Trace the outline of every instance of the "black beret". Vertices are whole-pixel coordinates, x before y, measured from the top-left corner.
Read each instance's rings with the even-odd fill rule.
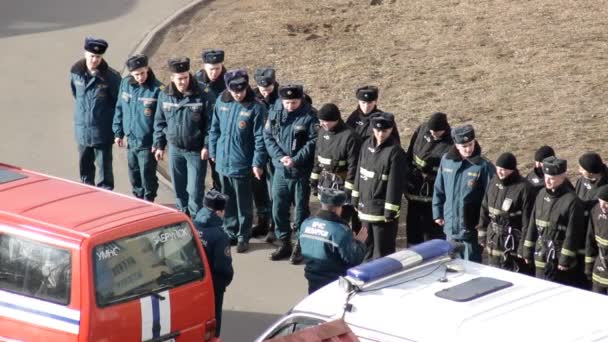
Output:
[[[144,67],[148,66],[148,57],[145,55],[141,54],[137,54],[137,55],[132,56],[127,60],[126,65],[129,71],[131,71]]]
[[[205,194],[203,201],[203,205],[208,208],[214,210],[224,210],[229,197],[226,195],[214,189],[212,189]]]
[[[202,53],[202,59],[204,63],[212,64],[216,64],[221,63],[224,61],[224,52],[223,50],[215,49],[207,49],[209,50],[204,50]]]
[[[556,158],[555,156],[551,156],[544,159],[542,163],[543,163],[543,173],[550,176],[561,175],[567,171],[567,161],[562,159]]]
[[[240,85],[236,88],[240,88],[244,83],[248,85],[249,78],[246,70],[242,69],[235,69],[227,71],[224,75],[224,80],[226,87],[232,89],[230,90],[235,90],[239,91],[245,88],[240,89],[236,89],[231,88],[231,84],[234,83]]]
[[[303,86],[302,85],[294,84],[286,84],[288,85],[284,85],[280,86],[278,91],[281,99],[299,99],[303,98],[304,94]]]
[[[604,170],[605,166],[600,155],[594,152],[587,152],[580,156],[579,161],[579,165],[586,171],[590,173],[600,173]]]
[[[254,78],[258,86],[267,87],[275,83],[276,79],[275,78],[275,70],[272,68],[267,67],[263,68],[260,68],[256,69],[254,74]]]
[[[357,89],[356,94],[357,99],[361,101],[369,102],[377,100],[378,98],[379,91],[377,87],[373,86],[365,86]]]
[[[320,189],[320,202],[323,204],[338,207],[342,206],[346,201],[346,196],[345,192],[340,190],[328,188]]]
[[[455,144],[465,144],[475,139],[475,133],[474,129],[472,125],[462,125],[464,126],[460,126],[453,128],[451,134]]]
[[[105,53],[109,45],[106,40],[90,37],[86,37],[85,40],[84,45],[84,49],[89,52],[100,55]]]
[[[380,112],[375,114],[371,117],[371,124],[372,128],[380,129],[384,130],[389,128],[394,127],[395,123],[394,115],[392,113],[384,112]]]
[[[597,198],[603,201],[608,201],[608,185],[604,185],[600,187],[599,188],[597,194]]]
[[[554,152],[553,148],[547,145],[543,145],[545,146],[541,146],[535,153],[534,156],[534,160],[537,162],[541,162],[546,158],[551,156],[555,156],[555,152]]]
[[[190,69],[190,59],[187,57],[176,57],[168,60],[168,64],[169,70],[173,73],[179,73],[188,72]]]
[[[516,170],[517,168],[517,162],[516,158],[513,154],[509,152],[504,152],[506,153],[502,153],[497,159],[496,162],[496,166],[499,167],[510,170]]]
[[[322,106],[319,110],[317,114],[318,119],[326,121],[338,121],[341,117],[341,113],[339,109],[335,104],[331,103],[327,103]]]
[[[449,125],[447,119],[447,115],[444,113],[440,112],[436,112],[431,115],[429,120],[428,123],[428,129],[435,131],[440,131],[449,129]]]

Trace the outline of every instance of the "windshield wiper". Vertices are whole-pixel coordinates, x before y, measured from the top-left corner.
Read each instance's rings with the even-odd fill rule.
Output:
[[[132,290],[127,292],[121,296],[112,299],[103,303],[104,305],[108,305],[129,300],[134,298],[143,297],[150,295],[160,300],[165,300],[166,298],[158,293],[159,292],[175,287],[171,284],[162,284],[162,285],[153,289],[145,288],[140,288]]]
[[[203,271],[204,270],[200,269],[189,268],[187,269],[180,270],[173,273],[167,273],[163,272],[156,280],[157,284],[168,285],[170,284],[175,286],[188,282],[197,278],[202,277]],[[172,282],[176,279],[180,279],[181,280],[177,282]],[[186,278],[182,280],[181,278]]]

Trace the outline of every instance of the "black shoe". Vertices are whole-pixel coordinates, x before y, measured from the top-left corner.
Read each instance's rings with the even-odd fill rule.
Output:
[[[239,253],[243,253],[249,249],[249,243],[244,241],[240,241],[237,243],[236,252]]]
[[[296,241],[295,247],[290,257],[290,260],[291,264],[296,265],[298,265],[302,263],[303,259],[302,252],[301,254],[301,249],[299,241],[297,243]]]
[[[289,258],[292,252],[292,247],[291,242],[287,243],[288,242],[284,242],[274,252],[270,254],[270,259],[274,261],[282,260],[285,259]]]
[[[238,242],[237,238],[236,237],[234,238],[230,238],[230,246],[236,246]]]
[[[259,218],[258,216],[257,224],[252,227],[251,236],[256,237],[258,237],[266,235],[269,229],[268,219],[269,218],[260,216]]]
[[[265,241],[268,243],[272,243],[276,241],[277,240],[276,236],[274,232],[274,230],[269,230],[265,238]]]

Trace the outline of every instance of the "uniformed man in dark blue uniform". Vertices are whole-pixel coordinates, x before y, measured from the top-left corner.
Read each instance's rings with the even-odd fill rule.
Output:
[[[309,294],[345,275],[348,268],[361,264],[366,252],[366,248],[363,242],[367,238],[363,234],[356,238],[347,223],[341,218],[343,206],[346,200],[346,195],[344,191],[332,189],[320,189],[320,195],[321,209],[317,215],[304,221],[301,227],[300,242],[302,253],[306,263],[305,276],[308,281],[308,290]]]
[[[207,49],[202,52],[203,68],[195,74],[195,78],[203,92],[207,103],[208,120],[207,124],[208,130],[211,126],[211,117],[213,112],[213,108],[217,99],[226,88],[224,77],[226,70],[223,63],[224,63],[225,54],[223,50],[219,49]],[[205,139],[205,146],[202,151],[202,157],[206,162],[208,159],[212,174],[213,187],[219,191],[221,191],[220,179],[218,174],[215,169],[215,163],[209,159],[208,139]]]
[[[253,179],[253,195],[257,216],[257,223],[252,228],[252,236],[262,236],[267,234],[266,239],[267,242],[272,242],[277,239],[274,234],[274,225],[272,222],[272,207],[270,190],[272,182],[272,173],[275,171],[270,160],[265,169],[265,177],[261,180]],[[271,68],[257,68],[254,75],[257,86],[254,90],[256,97],[267,109],[264,121],[265,123],[268,116],[267,112],[281,106],[281,101],[278,95],[278,84],[275,77],[275,70]]]
[[[210,157],[216,164],[216,169],[220,178],[222,192],[232,199],[226,207],[225,230],[232,242],[237,244],[237,253],[242,253],[248,250],[253,216],[252,177],[260,181],[264,176],[264,170],[267,160],[263,134],[264,120],[266,113],[265,107],[258,101],[249,85],[249,78],[245,69],[229,70],[224,77],[228,88],[218,97],[213,113],[212,126],[209,132],[209,141]]]
[[[171,177],[176,196],[176,205],[177,209],[189,215],[193,215],[199,210],[202,203],[204,192],[204,182],[206,171],[206,164],[203,160],[202,151],[207,134],[207,119],[205,98],[197,83],[189,72],[190,68],[190,61],[188,57],[170,58],[168,65],[171,72],[171,83],[160,93],[155,116],[154,129],[154,142],[155,156],[157,160],[163,160],[167,143],[169,143],[169,163]]]
[[[223,298],[226,287],[231,283],[234,274],[228,237],[223,230],[223,219],[225,207],[228,200],[227,196],[215,190],[211,190],[204,196],[203,206],[196,215],[193,221],[205,250],[210,269],[213,282],[215,299],[216,336],[220,336],[222,310]]]
[[[314,108],[305,99],[302,85],[287,85],[279,87],[279,94],[282,100],[282,111],[271,111],[265,126],[264,136],[268,153],[275,168],[272,187],[273,207],[273,219],[276,225],[275,233],[281,241],[281,245],[270,256],[271,260],[280,260],[291,256],[290,261],[294,264],[301,263],[302,259],[299,243],[293,248],[291,241],[290,207],[293,202],[295,209],[295,235],[297,236],[301,223],[309,216],[309,202],[310,190],[309,179],[313,164],[313,159],[317,134],[318,122]]]
[[[152,151],[154,115],[156,111],[158,96],[164,87],[149,67],[147,56],[141,54],[130,57],[125,64],[131,74],[122,80],[115,112],[113,126],[115,137],[115,143],[121,148],[124,144],[124,137],[127,136],[129,177],[135,197],[153,202],[157,194],[158,184],[156,173],[157,162]]]
[[[87,37],[84,44],[84,57],[73,65],[70,72],[70,84],[73,97],[75,101],[74,113],[75,135],[79,153],[79,168],[81,181],[86,184],[95,185],[96,163],[99,176],[97,186],[110,190],[114,189],[114,179],[112,165],[112,147],[114,136],[112,129],[112,125],[119,87],[121,80],[120,74],[115,70],[109,67],[103,57],[108,47],[106,40]]]

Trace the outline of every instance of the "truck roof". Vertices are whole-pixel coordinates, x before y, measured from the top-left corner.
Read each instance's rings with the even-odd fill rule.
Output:
[[[344,315],[344,319],[356,333],[358,328],[370,331],[378,331],[402,341],[493,341],[608,341],[608,328],[602,313],[608,305],[608,297],[519,274],[463,260],[457,259],[449,262],[451,272],[446,272],[447,267],[424,268],[388,281],[351,297],[348,303],[352,304],[352,310]],[[322,315],[330,319],[342,317],[348,293],[336,281],[312,294],[297,305],[291,312],[310,312]],[[438,292],[480,277],[488,277],[512,283],[510,286],[468,301],[456,301],[437,296]]]
[[[31,230],[43,231],[48,234],[78,241],[95,233],[134,221],[176,211],[167,207],[139,200],[135,198],[99,188],[43,174],[9,165],[0,163],[0,215],[0,224],[13,226],[18,224]]]

